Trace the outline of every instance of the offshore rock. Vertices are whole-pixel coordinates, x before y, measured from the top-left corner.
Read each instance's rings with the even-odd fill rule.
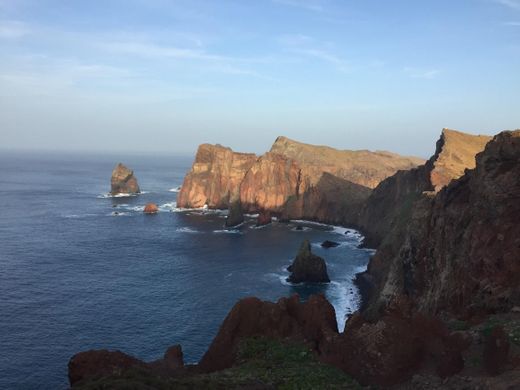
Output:
[[[340,244],[336,242],[328,240],[326,240],[320,244],[324,248],[331,248],[339,246]]]
[[[225,227],[230,228],[235,227],[243,223],[244,221],[244,217],[241,206],[239,201],[235,201],[230,204],[229,209],[229,213],[226,219],[225,223]]]
[[[297,255],[292,264],[287,269],[291,274],[287,279],[288,282],[295,283],[328,283],[330,280],[328,275],[325,261],[320,257],[313,254],[311,250],[310,242],[306,239],[301,245]]]
[[[154,214],[158,212],[159,211],[158,206],[154,203],[147,203],[144,209],[144,213],[147,214]]]
[[[112,172],[111,181],[111,195],[124,194],[135,194],[140,193],[140,188],[139,188],[137,180],[134,175],[133,171],[128,168],[121,163],[118,163]]]
[[[272,221],[272,216],[270,212],[266,211],[261,211],[258,216],[256,224],[256,226],[263,226],[271,223]]]

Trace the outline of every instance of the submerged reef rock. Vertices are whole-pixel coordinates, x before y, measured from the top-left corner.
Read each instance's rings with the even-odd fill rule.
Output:
[[[126,194],[136,194],[140,193],[140,189],[137,180],[134,175],[133,171],[131,170],[121,163],[119,163],[112,172],[111,181],[111,195]]]
[[[179,207],[201,207],[206,204],[211,208],[225,208],[240,199],[243,211],[248,213],[267,212],[283,219],[307,219],[333,223],[354,223],[361,208],[371,191],[380,181],[401,169],[411,169],[424,161],[413,157],[404,157],[387,152],[353,151],[343,151],[323,146],[315,146],[297,142],[284,137],[278,137],[270,151],[259,157],[252,154],[238,153],[219,145],[200,145],[192,169],[186,176],[177,200]]]
[[[159,210],[158,206],[154,203],[148,203],[144,208],[144,213],[147,214],[154,214],[158,212]]]
[[[329,248],[338,247],[340,244],[336,242],[328,240],[325,240],[325,241],[321,243],[321,247],[325,248]]]
[[[299,283],[303,282],[308,283],[326,283],[330,282],[329,275],[328,277],[326,264],[323,258],[312,254],[310,242],[306,239],[301,245],[297,255],[292,264],[287,269],[291,274],[287,279],[288,282],[295,283]]]

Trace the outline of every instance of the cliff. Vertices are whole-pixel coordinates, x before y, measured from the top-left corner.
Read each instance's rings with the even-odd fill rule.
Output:
[[[473,135],[449,129],[443,129],[434,154],[424,165],[405,171],[400,171],[384,180],[374,189],[366,201],[360,214],[358,225],[365,235],[365,245],[372,247],[378,247],[387,235],[390,241],[395,241],[400,231],[400,227],[404,227],[411,215],[412,206],[421,196],[423,192],[437,192],[452,181],[462,176],[466,169],[473,169],[475,165],[475,157],[477,153],[481,152],[492,137],[479,135]]]
[[[411,208],[410,216],[406,221],[406,229],[395,228],[370,263],[369,272],[377,282],[376,292],[367,312],[374,316],[394,301],[405,299],[411,302],[416,311],[431,314],[447,312],[460,317],[507,310],[520,303],[520,224],[520,130],[512,132],[503,132],[493,138],[476,158],[476,167],[435,194],[431,193],[422,195]]]
[[[177,198],[177,203],[178,207],[187,208],[199,208],[207,205],[211,208],[227,208],[230,202],[238,199],[240,191],[240,184],[249,170],[256,160],[256,155],[247,153],[237,153],[228,148],[218,145],[203,144],[199,146],[192,168],[185,177],[184,182]]]
[[[343,151],[328,147],[303,144],[284,137],[278,137],[270,151],[259,157],[249,154],[236,153],[230,149],[219,146],[205,145],[200,146],[191,170],[186,177],[177,201],[179,207],[202,207],[205,203],[211,208],[228,208],[230,202],[239,199],[244,212],[269,212],[276,216],[288,219],[303,218],[335,223],[355,224],[361,206],[375,186],[383,179],[402,169],[409,169],[418,165],[423,160],[409,157],[403,157],[387,152],[353,151]]]

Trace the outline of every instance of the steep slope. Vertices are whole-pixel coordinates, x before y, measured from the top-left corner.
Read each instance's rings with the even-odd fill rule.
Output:
[[[417,311],[430,314],[449,312],[459,316],[507,310],[516,305],[520,305],[520,200],[520,130],[512,132],[503,132],[493,138],[476,158],[476,168],[467,172],[460,179],[453,181],[436,195],[424,194],[414,205],[404,231],[400,233],[391,232],[385,243],[391,239],[392,243],[384,244],[371,261],[369,271],[377,282],[377,290],[367,312],[370,316],[377,316],[381,309],[396,301],[404,299],[410,302]]]
[[[199,146],[192,168],[185,178],[181,190],[178,195],[177,202],[178,207],[187,208],[199,208],[207,205],[212,208],[227,208],[230,201],[236,201],[239,197],[240,183],[257,158],[255,154],[233,152],[231,149],[218,145],[203,144]]]
[[[435,153],[424,165],[405,171],[400,171],[384,180],[376,187],[367,200],[360,215],[358,225],[365,234],[365,244],[370,247],[378,247],[386,235],[393,232],[390,238],[393,242],[400,226],[404,227],[410,216],[411,209],[415,201],[426,191],[437,192],[453,180],[461,177],[466,169],[473,169],[475,165],[475,157],[477,153],[481,152],[492,137],[479,135],[472,135],[449,129],[443,129],[437,144]]]

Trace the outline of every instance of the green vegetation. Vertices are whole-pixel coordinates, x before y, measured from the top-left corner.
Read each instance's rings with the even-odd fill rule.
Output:
[[[358,389],[362,387],[341,371],[333,367],[320,363],[313,352],[304,345],[285,342],[264,338],[251,338],[243,341],[239,348],[237,364],[232,368],[210,374],[198,374],[172,378],[162,378],[146,370],[140,369],[129,370],[119,375],[99,379],[73,388],[82,390],[127,389],[157,389],[161,390],[182,389],[276,389],[284,390],[329,389]]]

